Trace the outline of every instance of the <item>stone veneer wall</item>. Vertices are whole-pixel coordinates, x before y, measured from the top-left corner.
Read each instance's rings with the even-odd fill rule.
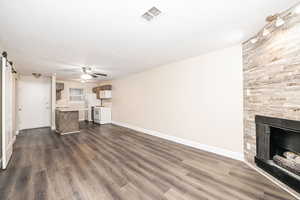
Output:
[[[244,151],[246,161],[253,162],[256,154],[256,132],[254,119],[255,115],[259,115],[282,118],[294,120],[300,120],[300,16],[290,16],[286,24],[281,27],[271,29],[272,33],[265,38],[254,44],[249,41],[243,44],[243,62],[244,84]]]

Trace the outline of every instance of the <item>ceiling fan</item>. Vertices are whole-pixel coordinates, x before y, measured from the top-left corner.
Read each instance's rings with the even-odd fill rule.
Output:
[[[79,75],[82,80],[87,80],[95,78],[93,79],[95,79],[99,77],[107,77],[107,74],[101,72],[94,68],[90,67],[78,67],[80,68],[67,69],[63,69],[59,71],[66,72],[70,73],[71,72],[74,76],[76,73],[77,77]]]
[[[84,80],[86,80],[94,78],[99,78],[97,77],[102,76],[107,77],[107,74],[96,72],[90,67],[82,67],[82,71],[83,75],[82,73],[81,78]]]

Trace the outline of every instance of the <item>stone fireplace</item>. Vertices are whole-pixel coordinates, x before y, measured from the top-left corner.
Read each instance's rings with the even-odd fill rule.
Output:
[[[270,174],[283,182],[295,190],[295,191],[300,192],[300,125],[300,121],[289,120],[269,117],[261,116],[255,116],[256,130],[256,144],[257,148],[256,152],[255,161],[258,166]]]
[[[293,121],[300,121],[300,15],[295,15],[289,9],[283,15],[286,23],[280,27],[272,26],[266,26],[270,30],[270,34],[266,36],[261,36],[257,42],[253,44],[250,40],[243,43],[243,67],[244,89],[244,152],[245,160],[254,166],[257,165],[257,159],[254,158],[262,155],[257,155],[260,139],[259,141],[257,137],[257,128],[262,128],[257,126],[256,116],[267,116],[273,119],[281,119]],[[279,136],[283,135],[281,130],[275,128],[298,132],[299,129],[289,129],[284,127],[272,126],[266,123],[272,133],[277,132]],[[292,192],[291,187],[284,187]],[[281,157],[285,158],[281,151]],[[278,175],[275,179],[279,180]],[[272,151],[273,147],[268,150]],[[280,152],[280,148],[276,151]],[[260,122],[258,124],[264,124]]]

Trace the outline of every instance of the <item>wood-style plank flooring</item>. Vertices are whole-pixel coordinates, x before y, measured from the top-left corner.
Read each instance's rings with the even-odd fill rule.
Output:
[[[201,151],[168,141],[116,126],[110,125],[99,126],[95,125],[84,126],[81,133],[62,136],[53,133],[48,129],[37,129],[29,131],[23,131],[18,137],[14,149],[14,154],[7,170],[0,172],[0,199],[23,200],[29,200],[33,199],[40,200],[46,199],[61,200],[144,200],[269,200],[286,200],[295,199],[241,162],[236,161],[213,154]]]

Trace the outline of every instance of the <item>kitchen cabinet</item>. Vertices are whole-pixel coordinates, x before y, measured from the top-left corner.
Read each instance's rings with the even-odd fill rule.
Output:
[[[93,92],[96,93],[97,97],[97,99],[108,99],[112,98],[112,85],[105,85],[101,86],[93,88]]]
[[[112,98],[112,91],[110,90],[100,90],[98,94],[99,94],[98,97],[98,99],[108,99]]]
[[[94,122],[98,124],[107,124],[111,123],[111,108],[109,107],[94,107]]]
[[[56,83],[56,100],[60,100],[61,98],[61,93],[64,89],[64,83]]]

